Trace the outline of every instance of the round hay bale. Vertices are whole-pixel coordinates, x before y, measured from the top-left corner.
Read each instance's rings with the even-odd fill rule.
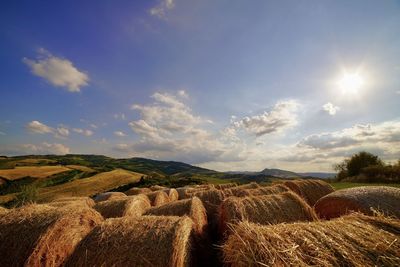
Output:
[[[320,180],[315,180],[310,179],[306,180],[293,180],[284,182],[284,185],[291,189],[293,191],[304,199],[310,206],[314,206],[315,203],[322,197],[334,191],[331,185],[325,182]]]
[[[190,237],[193,223],[189,217],[163,216],[143,216],[138,218],[128,217],[109,219],[93,229],[93,231],[82,241],[68,261],[66,266],[169,266],[173,267],[188,266],[189,262],[190,248]]]
[[[178,199],[181,199],[179,200],[190,198],[190,195],[188,194],[187,193],[188,188],[186,187],[178,187],[180,188],[176,188],[176,190],[178,194]]]
[[[140,188],[135,187],[131,188],[124,193],[129,196],[129,195],[133,195],[144,194],[152,192],[153,191],[148,188]]]
[[[142,215],[147,209],[151,207],[149,199],[146,195],[141,194],[139,195],[131,196],[123,198],[109,200],[100,202],[95,205],[94,208],[96,210],[105,218],[112,218],[128,216],[135,216],[137,217]]]
[[[158,191],[154,192],[145,194],[149,199],[150,201],[152,206],[160,206],[165,204],[169,202],[170,202],[170,200],[168,196],[165,192],[161,191]]]
[[[65,260],[73,251],[82,238],[91,231],[94,226],[100,223],[103,219],[99,213],[92,209],[85,206],[78,208],[57,208],[46,205],[40,205],[32,204],[11,211],[0,218],[0,251],[0,266],[62,266]]]
[[[103,201],[111,200],[114,199],[123,198],[127,196],[127,195],[121,192],[104,192],[106,193],[101,193],[94,197],[94,201],[97,203]]]
[[[169,188],[162,186],[158,185],[154,185],[149,188],[151,191],[158,191],[166,189],[167,189]]]
[[[74,204],[86,205],[89,207],[93,207],[95,204],[94,200],[88,197],[64,197],[53,200],[52,202],[50,202],[45,204],[56,207],[61,207],[64,205],[76,205]]]
[[[215,188],[219,190],[221,190],[234,187],[239,186],[235,183],[226,183],[224,184],[219,184],[215,185]]]
[[[303,200],[297,195],[292,192],[285,192],[280,194],[253,196],[241,198],[235,197],[229,197],[222,202],[219,213],[219,225],[220,233],[223,234],[228,230],[229,224],[234,224],[243,221],[247,221],[266,225],[271,224],[276,224],[285,222],[288,223],[302,221],[312,221],[318,219],[312,208]]]
[[[3,215],[9,212],[10,211],[6,208],[0,206],[0,215]]]
[[[243,222],[233,227],[233,232],[222,247],[225,266],[400,266],[400,221],[383,217],[370,217],[360,214],[354,214],[329,221],[325,221],[306,223],[280,224],[268,226],[259,225],[247,222]]]
[[[255,189],[249,189],[247,190],[250,195],[255,195],[253,196],[260,195],[266,195],[277,194],[290,191],[290,189],[284,185],[280,184],[276,184],[276,185],[262,187]]]
[[[364,186],[362,187],[357,187],[339,190],[325,196],[318,200],[314,207],[320,218],[329,219],[339,217],[350,212],[357,211],[368,215],[372,215],[376,211],[380,212],[386,215],[396,217],[400,219],[400,189],[398,188],[383,186]]]
[[[205,231],[206,226],[207,228],[207,216],[206,211],[200,199],[196,197],[192,197],[194,198],[175,201],[161,206],[159,207],[155,207],[151,208],[146,211],[145,215],[170,216],[187,216],[191,218],[194,223],[194,227],[193,227],[197,234],[202,235]]]
[[[170,188],[162,190],[166,193],[167,193],[168,197],[169,197],[170,201],[175,201],[179,199],[179,194],[176,189],[173,188]]]

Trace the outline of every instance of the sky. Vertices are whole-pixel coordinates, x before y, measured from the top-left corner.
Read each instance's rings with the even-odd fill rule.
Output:
[[[53,154],[100,154],[118,158],[135,157],[180,161],[220,171],[257,171],[267,168],[279,168],[294,171],[332,171],[333,165],[359,151],[364,150],[378,155],[387,163],[400,159],[400,1],[345,0],[341,1],[313,0],[285,1],[195,0],[81,1],[8,1],[0,3],[0,155]]]

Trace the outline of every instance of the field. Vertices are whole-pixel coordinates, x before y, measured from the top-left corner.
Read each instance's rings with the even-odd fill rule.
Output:
[[[71,170],[70,168],[63,166],[24,166],[22,167],[16,167],[13,169],[6,169],[0,170],[0,176],[9,180],[16,180],[25,177],[41,178],[45,178],[52,175]]]

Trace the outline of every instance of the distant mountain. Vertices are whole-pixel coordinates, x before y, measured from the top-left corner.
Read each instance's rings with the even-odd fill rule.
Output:
[[[259,173],[262,174],[276,177],[283,178],[290,178],[299,177],[300,175],[294,172],[289,171],[285,170],[277,169],[269,169],[267,168],[263,170]]]
[[[331,178],[335,176],[336,175],[335,173],[315,172],[310,172],[298,173],[290,171],[279,169],[269,169],[267,168],[259,172],[236,171],[225,172],[225,173],[235,175],[240,175],[238,174],[250,176],[263,175],[271,177],[285,178],[285,179],[289,178],[304,177],[310,177],[324,179]]]
[[[307,172],[303,173],[298,173],[299,175],[307,177],[312,177],[319,178],[323,179],[332,178],[336,175],[336,173],[332,173],[318,172]]]

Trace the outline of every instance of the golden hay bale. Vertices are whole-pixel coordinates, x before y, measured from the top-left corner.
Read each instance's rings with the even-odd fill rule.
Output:
[[[6,208],[0,206],[0,215],[3,215],[9,212],[10,211]]]
[[[0,218],[0,259],[0,266],[62,266],[65,260],[73,251],[82,238],[91,231],[94,226],[100,223],[103,219],[99,213],[92,209],[86,206],[70,208],[57,208],[46,205],[40,205],[32,204],[11,211]]]
[[[93,229],[93,231],[82,241],[68,261],[66,266],[167,266],[171,267],[180,266],[188,266],[190,251],[190,237],[193,223],[189,217],[163,216],[143,216],[138,218],[128,217],[109,219]]]
[[[354,211],[361,212],[368,215],[372,215],[374,211],[378,211],[387,215],[394,216],[400,219],[400,189],[398,188],[383,186],[365,186],[363,187],[357,187],[339,190],[325,196],[318,200],[314,207],[319,216],[326,219],[335,218]]]
[[[215,185],[215,188],[219,190],[221,190],[234,187],[239,186],[235,183],[226,183],[224,184],[219,184]]]
[[[167,187],[156,185],[154,185],[149,188],[151,191],[157,191],[167,189]]]
[[[188,194],[187,193],[188,188],[186,187],[178,187],[180,188],[176,188],[176,190],[177,192],[180,200],[190,198],[190,195]]]
[[[194,198],[175,201],[161,206],[159,207],[155,207],[151,208],[146,211],[145,215],[170,216],[187,216],[191,218],[194,223],[194,229],[200,236],[204,233],[207,226],[207,216],[206,211],[200,199],[196,197],[192,197]]]
[[[88,197],[64,197],[53,200],[52,202],[50,202],[45,204],[56,207],[62,207],[63,205],[76,204],[86,205],[90,207],[93,207],[95,204],[94,200]]]
[[[319,180],[313,180],[309,179],[307,180],[292,180],[284,182],[284,185],[291,189],[293,191],[300,196],[311,206],[312,206],[322,197],[334,191],[331,185],[323,181]]]
[[[123,198],[115,199],[104,201],[98,203],[93,207],[105,218],[112,218],[128,216],[141,216],[147,209],[151,207],[149,199],[146,195],[141,194],[139,195],[131,196]]]
[[[228,229],[229,224],[232,224],[247,220],[254,223],[265,224],[274,224],[286,222],[307,221],[312,221],[318,219],[312,208],[303,200],[299,196],[292,192],[285,192],[280,194],[253,196],[241,198],[235,197],[229,197],[222,202],[219,212],[219,228],[221,233],[224,234]]]
[[[97,194],[99,195],[95,196],[94,201],[97,203],[103,201],[111,200],[114,199],[123,198],[127,196],[127,195],[121,192],[104,192],[106,193]]]
[[[277,194],[290,191],[290,189],[284,185],[280,184],[275,184],[277,185],[267,186],[262,187],[255,189],[249,189],[247,190],[250,195],[266,195]]]
[[[400,266],[400,221],[383,217],[370,217],[357,213],[329,221],[305,223],[281,224],[265,226],[245,222],[233,227],[233,232],[223,246],[223,252],[225,266],[361,266]]]
[[[168,196],[165,192],[161,191],[156,191],[154,192],[153,192],[145,194],[149,199],[150,201],[152,206],[160,206],[169,202],[170,202],[170,200]]]
[[[131,188],[124,193],[129,196],[129,195],[133,195],[144,194],[152,192],[153,191],[148,188],[140,188],[135,187]]]
[[[167,192],[168,198],[169,196],[170,201],[175,201],[179,199],[179,194],[176,189],[172,188],[168,188],[168,189],[161,190],[164,191],[166,194]]]

